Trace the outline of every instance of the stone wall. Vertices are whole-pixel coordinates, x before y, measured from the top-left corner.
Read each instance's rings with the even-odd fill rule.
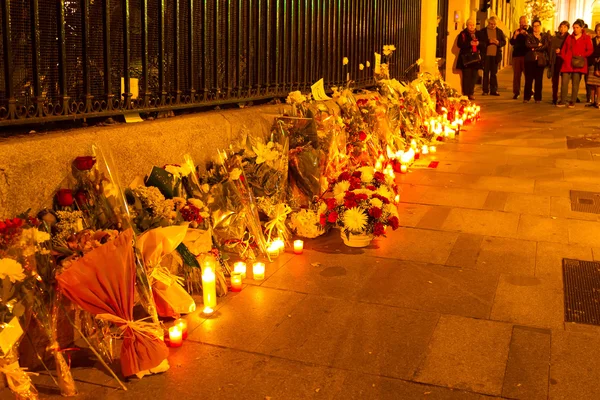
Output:
[[[48,134],[9,138],[0,142],[0,219],[11,217],[29,208],[37,210],[51,204],[53,194],[69,174],[72,160],[78,156],[91,154],[91,145],[97,143],[111,150],[118,171],[121,184],[126,186],[137,176],[146,176],[154,165],[183,162],[183,154],[189,153],[198,165],[215,155],[217,150],[226,147],[237,138],[244,127],[254,134],[265,134],[270,129],[274,117],[283,110],[281,105],[268,105],[235,110],[214,111],[130,124],[125,123],[109,126],[98,126],[54,132]]]

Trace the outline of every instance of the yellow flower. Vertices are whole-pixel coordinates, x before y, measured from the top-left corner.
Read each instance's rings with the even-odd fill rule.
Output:
[[[378,188],[376,193],[391,200],[393,199],[393,194],[390,189],[386,186],[381,186]]]
[[[392,54],[396,49],[394,45],[384,45],[383,48],[383,54],[386,56],[388,56]]]
[[[425,61],[421,58],[419,58],[416,62],[417,65],[419,66]]]
[[[370,182],[373,180],[374,176],[374,172],[375,172],[373,167],[372,167],[367,166],[363,167],[356,169],[361,172],[361,181],[364,183]]]
[[[24,280],[26,276],[23,271],[22,265],[15,260],[9,258],[0,259],[0,279],[4,279],[8,277],[12,283]]]
[[[361,232],[365,230],[367,224],[368,218],[362,209],[355,207],[345,211],[342,218],[343,223],[345,228],[353,232]]]
[[[241,169],[237,168],[234,168],[229,175],[232,180],[237,180],[239,179],[242,172]]]
[[[377,207],[382,209],[383,203],[380,199],[376,198],[372,198],[370,201],[371,206]]]
[[[349,188],[351,184],[347,181],[342,181],[337,183],[336,183],[333,189],[333,192],[334,196],[338,202],[343,201],[344,196],[346,192]]]
[[[364,70],[365,67],[364,64],[360,63],[359,66],[359,70],[362,70],[360,71]]]
[[[370,61],[366,61],[366,67],[369,68],[370,68],[370,64],[371,66]]]
[[[347,65],[349,63],[349,59],[346,57],[344,57],[343,60],[343,65]]]

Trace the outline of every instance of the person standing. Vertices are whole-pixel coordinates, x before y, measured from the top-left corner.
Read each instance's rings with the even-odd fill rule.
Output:
[[[581,77],[588,73],[588,62],[587,58],[593,53],[593,47],[591,39],[588,35],[583,32],[584,21],[578,20],[573,23],[573,33],[567,37],[560,53],[564,61],[561,70],[561,76],[562,80],[561,87],[561,102],[557,103],[557,107],[564,107],[567,99],[569,83],[572,80],[571,100],[568,104],[568,108],[574,108],[578,93]]]
[[[528,25],[526,16],[521,16],[519,22],[519,27],[513,34],[510,40],[510,43],[513,47],[512,61],[513,73],[513,99],[518,99],[520,95],[521,82],[521,78],[524,72],[525,64],[525,56],[528,50],[526,44],[527,35],[533,31]]]
[[[568,21],[562,21],[559,26],[555,36],[553,36],[551,40],[549,56],[550,58],[550,66],[549,70],[552,81],[552,101],[555,106],[558,102],[558,93],[561,71],[563,60],[560,55],[560,51],[568,34],[568,30],[570,29],[570,25]]]
[[[483,95],[490,94],[494,96],[499,96],[497,76],[498,66],[502,59],[502,49],[506,44],[506,39],[504,34],[501,29],[497,27],[497,18],[493,16],[488,19],[487,28],[479,32],[480,51],[482,55],[483,69]]]
[[[590,88],[590,102],[585,106],[590,106],[600,108],[600,37],[600,22],[595,27],[595,36],[592,40],[593,48],[593,53],[588,59],[588,80],[587,82]]]
[[[457,45],[460,49],[457,62],[457,69],[462,70],[462,94],[472,100],[474,100],[474,89],[478,75],[478,70],[481,69],[481,55],[479,51],[479,42],[477,37],[477,33],[475,29],[475,21],[472,19],[468,19],[466,23],[467,27],[459,34],[457,41]]]
[[[532,90],[533,84],[535,81],[534,98],[536,103],[540,103],[542,96],[543,77],[548,58],[547,53],[549,42],[548,36],[541,31],[541,22],[537,20],[532,21],[533,33],[528,35],[526,42],[528,50],[525,56],[525,74],[524,103],[529,102],[532,96]]]

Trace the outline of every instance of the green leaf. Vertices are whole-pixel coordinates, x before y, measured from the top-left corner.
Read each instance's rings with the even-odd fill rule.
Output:
[[[185,264],[192,267],[200,268],[200,266],[194,255],[189,250],[185,244],[181,243],[176,249],[181,256]]]
[[[175,185],[174,178],[172,174],[161,168],[154,166],[152,170],[150,175],[145,182],[146,186],[152,186],[158,188],[163,195],[168,199],[172,199],[174,197]]]

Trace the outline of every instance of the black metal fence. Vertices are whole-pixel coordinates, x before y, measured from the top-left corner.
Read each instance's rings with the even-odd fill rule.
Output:
[[[419,56],[421,0],[0,0],[1,5],[0,126],[107,116],[133,111],[142,113],[240,102],[284,96],[292,90],[308,91],[314,82],[324,77],[326,87],[343,84],[348,73],[357,87],[373,86],[374,51],[381,52],[383,44],[394,44],[398,49],[389,62],[391,75],[399,78]],[[358,69],[369,61],[372,68]],[[343,57],[348,57],[349,65],[343,66]]]

